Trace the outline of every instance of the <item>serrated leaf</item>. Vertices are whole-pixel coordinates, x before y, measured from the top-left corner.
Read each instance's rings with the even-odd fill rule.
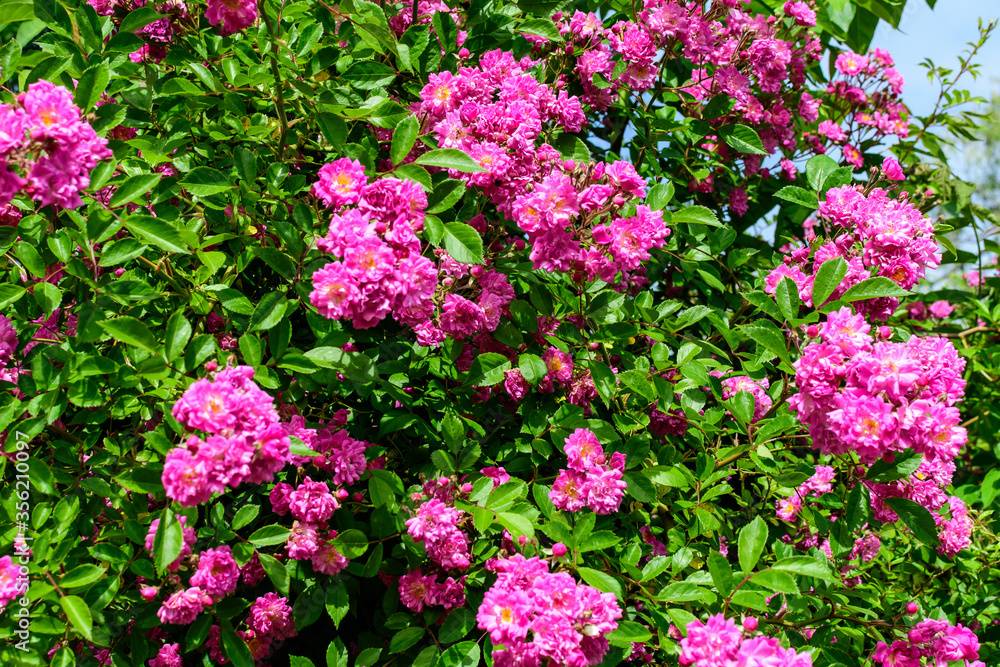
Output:
[[[828,177],[832,174],[839,168],[839,164],[827,155],[816,155],[807,162],[805,171],[809,185],[817,192],[821,191]]]
[[[438,148],[421,155],[415,160],[416,164],[455,170],[467,173],[482,173],[487,171],[465,152],[459,149],[451,148]]]
[[[390,158],[393,165],[398,165],[411,151],[418,135],[420,127],[419,122],[415,116],[406,116],[395,128],[392,138],[390,150]]]
[[[738,541],[738,559],[744,574],[749,574],[756,565],[760,558],[767,539],[768,531],[766,523],[758,516],[749,524],[743,527],[740,531]]]
[[[284,294],[277,292],[271,292],[263,297],[251,317],[247,331],[265,331],[275,327],[284,315],[286,307],[288,301]]]
[[[165,509],[154,538],[153,554],[157,571],[162,573],[180,556],[183,546],[183,527],[170,509]]]
[[[727,125],[719,128],[718,133],[726,142],[733,149],[741,153],[759,155],[768,155],[759,136],[752,128],[742,125]]]
[[[138,319],[126,316],[108,320],[101,320],[97,324],[115,339],[155,354],[157,347],[157,341],[147,326]]]
[[[541,36],[553,42],[562,42],[563,38],[559,31],[558,27],[551,19],[545,18],[526,19],[518,26],[517,31],[523,33]]]
[[[847,272],[847,264],[843,257],[837,257],[824,261],[816,273],[813,288],[812,299],[815,307],[819,307],[824,304],[840,285]]]
[[[401,630],[394,635],[390,641],[389,650],[389,654],[399,653],[405,651],[418,643],[425,633],[425,628],[421,627],[409,627]]]
[[[248,539],[249,542],[257,546],[271,546],[285,542],[291,533],[289,529],[283,526],[275,525],[269,525],[261,528],[254,532]]]
[[[901,297],[909,295],[909,291],[903,289],[889,278],[881,276],[876,276],[865,280],[849,288],[839,300],[843,301],[850,302],[873,298],[896,297]]]
[[[188,191],[197,196],[208,196],[232,190],[232,185],[223,173],[213,168],[202,166],[193,169],[180,181]]]
[[[84,112],[88,112],[106,90],[110,79],[110,73],[107,63],[98,63],[85,70],[78,81],[74,97],[75,104]],[[109,204],[112,208],[115,204]]]
[[[447,252],[458,262],[462,263],[479,265],[483,264],[483,246],[481,237],[475,229],[464,223],[452,222],[444,224],[443,244]]]
[[[75,630],[89,640],[93,640],[92,632],[93,624],[93,619],[91,611],[88,605],[82,598],[72,595],[59,597],[59,602],[60,606]]]
[[[800,187],[788,185],[783,188],[775,194],[777,198],[815,210],[819,206],[817,194],[813,192]]]
[[[751,582],[777,592],[789,594],[797,594],[799,590],[793,577],[786,572],[772,569],[766,570],[754,573],[750,580]]]
[[[547,372],[547,368],[543,360],[536,355],[528,353],[520,354],[518,368],[523,378],[532,385],[536,384],[546,376]]]
[[[357,61],[340,76],[341,80],[360,90],[369,90],[387,86],[392,83],[396,76],[395,71],[387,65],[371,61]]]
[[[188,250],[178,231],[168,222],[162,219],[144,215],[132,215],[123,218],[124,226],[135,236],[162,249],[167,252],[186,254]]]
[[[690,206],[679,210],[671,212],[671,222],[675,224],[684,223],[700,224],[717,227],[721,225],[716,214],[709,209],[703,206]]]
[[[918,469],[923,460],[922,455],[912,450],[909,449],[895,453],[895,458],[892,462],[888,462],[883,459],[878,460],[867,472],[866,479],[879,483],[886,483],[907,477]]]
[[[908,527],[919,540],[931,546],[936,546],[940,544],[934,519],[928,510],[915,502],[908,499],[897,497],[888,497],[883,500],[898,515],[900,520]]]

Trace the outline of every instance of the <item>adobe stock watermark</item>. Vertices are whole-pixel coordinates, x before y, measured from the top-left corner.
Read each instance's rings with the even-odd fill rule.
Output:
[[[28,575],[31,552],[28,542],[31,537],[26,534],[30,514],[31,486],[29,475],[29,441],[26,433],[15,432],[17,452],[14,456],[16,473],[14,494],[16,499],[15,516],[18,532],[14,540],[14,553],[12,557],[12,564],[8,572],[15,577],[16,588],[20,596],[12,601],[12,607],[8,612],[17,625],[15,632],[18,640],[14,645],[18,649],[27,653],[31,637],[30,629],[31,623],[29,600],[26,594],[29,583]]]

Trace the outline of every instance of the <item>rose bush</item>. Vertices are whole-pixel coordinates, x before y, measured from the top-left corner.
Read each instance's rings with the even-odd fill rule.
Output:
[[[977,275],[977,291],[927,291],[927,271],[971,259],[945,233],[996,221],[948,171],[941,142],[975,128],[956,78],[974,68],[975,46],[955,70],[932,68],[944,92],[930,117],[911,117],[891,55],[869,44],[880,19],[898,25],[905,1],[649,0],[643,2],[326,2],[40,1],[0,4],[0,221],[0,369],[4,475],[0,577],[0,654],[5,664],[101,665],[570,666],[622,664],[984,666],[997,656],[998,576],[990,510],[997,495],[995,277]]]

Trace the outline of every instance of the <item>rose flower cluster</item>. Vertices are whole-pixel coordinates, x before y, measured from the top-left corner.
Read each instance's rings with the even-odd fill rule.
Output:
[[[782,279],[788,278],[794,282],[804,303],[818,307],[824,304],[813,304],[812,297],[815,275],[824,262],[841,256],[847,263],[847,274],[828,299],[836,300],[852,286],[870,277],[873,269],[880,276],[887,277],[904,289],[910,289],[941,261],[932,221],[915,208],[903,192],[898,199],[891,199],[888,192],[877,187],[867,197],[858,186],[845,186],[829,190],[820,205],[818,215],[820,223],[828,226],[832,239],[821,245],[816,244],[815,223],[808,226],[805,241],[811,245],[793,249],[780,265],[767,276],[765,291],[773,295]],[[862,300],[857,307],[874,319],[885,320],[895,311],[899,301],[891,296]]]
[[[65,88],[41,79],[29,85],[27,91],[18,95],[15,105],[0,104],[0,204],[5,204],[22,192],[42,204],[64,209],[75,209],[83,204],[80,194],[90,186],[90,173],[99,162],[111,156],[106,139],[97,136],[93,128],[82,116],[81,110],[74,104],[72,93]]]
[[[583,667],[600,663],[609,646],[606,634],[616,629],[623,613],[613,594],[600,592],[593,587],[579,584],[566,572],[549,572],[549,562],[535,557],[527,559],[518,554],[508,559],[491,559],[486,568],[497,573],[497,580],[487,592],[477,614],[478,627],[489,633],[494,646],[503,645],[503,650],[494,650],[493,658],[497,666],[553,664],[571,667]]]

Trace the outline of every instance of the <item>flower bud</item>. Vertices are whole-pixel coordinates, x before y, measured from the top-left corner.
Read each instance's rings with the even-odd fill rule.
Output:
[[[479,265],[474,265],[470,270],[471,275],[476,278],[480,278],[484,273],[484,268]]]
[[[743,620],[743,627],[744,631],[748,633],[752,633],[756,631],[758,627],[759,623],[758,619],[755,617],[748,617]]]
[[[567,547],[562,542],[556,542],[552,547],[552,553],[553,557],[557,558],[561,558],[565,556],[567,552]]]
[[[143,599],[147,601],[151,601],[157,597],[159,589],[157,587],[149,586],[141,588],[140,593]]]
[[[917,613],[919,609],[918,603],[912,601],[906,604],[906,614],[911,616]]]
[[[342,488],[337,490],[336,494],[336,498],[340,501],[345,501],[350,496],[349,492],[345,489]]]

